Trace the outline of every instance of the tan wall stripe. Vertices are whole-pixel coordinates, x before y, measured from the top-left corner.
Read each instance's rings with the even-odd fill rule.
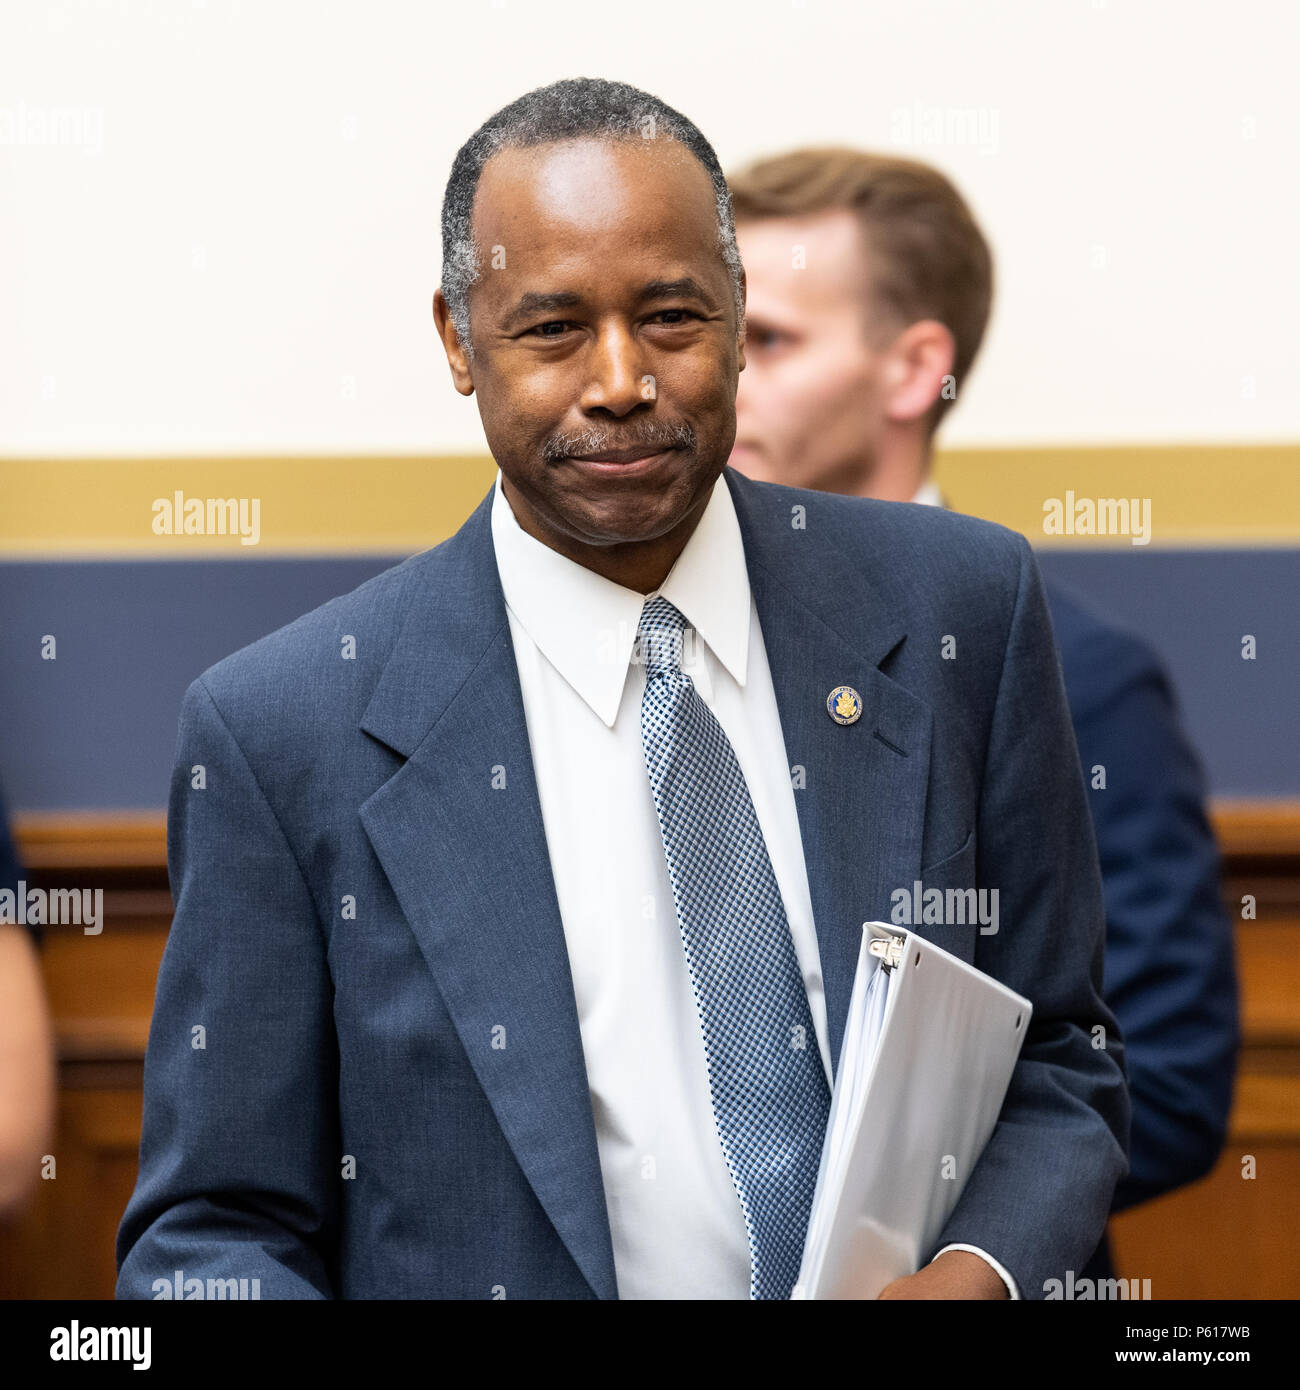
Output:
[[[212,457],[109,459],[0,459],[0,556],[33,559],[96,557],[144,559],[362,553],[409,554],[435,544],[454,532],[491,485],[496,465],[481,456]],[[1132,535],[1045,535],[1044,503],[1054,497],[1078,519],[1084,499],[1137,499],[1132,528],[1149,505],[1151,547],[1300,546],[1300,445],[1247,445],[953,450],[939,454],[935,476],[952,506],[1023,531],[1036,546],[1131,547]],[[153,531],[155,500],[173,501],[178,491],[182,501],[227,497],[257,503],[260,533],[257,545],[244,545],[233,535],[158,535]]]

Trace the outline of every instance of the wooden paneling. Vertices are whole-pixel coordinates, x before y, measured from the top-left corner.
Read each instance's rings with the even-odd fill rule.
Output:
[[[27,880],[44,888],[103,888],[103,931],[88,936],[78,927],[45,926],[42,963],[60,1058],[54,1178],[41,1181],[27,1210],[0,1226],[0,1298],[111,1298],[115,1286],[115,1231],[135,1183],[140,1132],[143,1061],[158,969],[172,913],[165,854],[165,822],[162,816],[76,816],[18,819],[14,828]]]
[[[1300,919],[1299,915],[1293,918],[1242,924],[1238,931],[1238,963],[1240,976],[1243,1033],[1253,1048],[1296,1045],[1297,1011],[1300,1006]]]
[[[1297,1250],[1300,1227],[1300,1139],[1256,1142],[1233,1131],[1214,1171],[1206,1179],[1119,1215],[1111,1221],[1112,1250],[1118,1274],[1126,1278],[1151,1279],[1151,1298],[1232,1299],[1295,1298],[1300,1292],[1300,1255]],[[1279,1103],[1289,1106],[1293,1131],[1299,1078],[1294,1074],[1286,1081],[1286,1097],[1275,1087],[1272,1095],[1248,1097],[1245,1123],[1257,1123],[1277,1114]],[[1253,1156],[1256,1176],[1243,1178],[1243,1156]]]
[[[134,1184],[140,1125],[142,1066],[157,970],[170,920],[163,817],[45,817],[20,820],[15,828],[29,880],[47,888],[103,886],[105,930],[95,937],[74,928],[47,927],[43,964],[61,1055],[55,1179],[41,1183],[29,1208],[0,1229],[0,1297],[112,1297],[116,1227]],[[1223,894],[1237,926],[1244,1040],[1228,1143],[1214,1172],[1201,1182],[1118,1216],[1111,1225],[1118,1274],[1151,1280],[1153,1298],[1300,1297],[1300,953],[1300,803],[1235,803],[1215,806],[1213,820],[1223,854]],[[1240,920],[1244,895],[1256,900],[1256,920]]]
[[[135,1184],[141,1120],[141,1065],[134,1063],[79,1072],[78,1064],[62,1066],[54,1150],[57,1165],[55,1177],[42,1183],[26,1213],[0,1227],[0,1298],[112,1298],[115,1281],[115,1242],[117,1225]]]

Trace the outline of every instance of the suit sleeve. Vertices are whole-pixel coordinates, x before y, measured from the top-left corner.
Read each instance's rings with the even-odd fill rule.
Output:
[[[974,965],[1030,999],[1035,1010],[996,1127],[934,1249],[963,1244],[989,1253],[1011,1273],[1024,1299],[1044,1298],[1049,1280],[1082,1270],[1103,1232],[1115,1185],[1126,1170],[1129,1112],[1119,1031],[1101,996],[1104,930],[1103,900],[1093,830],[1039,568],[1026,541],[1018,536],[1019,579],[989,735],[977,823],[977,886],[998,890],[1000,931],[978,937]]]
[[[260,1298],[331,1298],[341,1155],[337,1108],[338,1056],[332,1021],[331,987],[320,921],[295,855],[236,740],[201,679],[191,686],[184,700],[168,816],[169,868],[176,910],[160,968],[146,1059],[139,1177],[117,1234],[118,1298],[155,1298],[154,1282],[175,1279],[257,1279]]]
[[[1217,848],[1205,813],[1203,777],[1197,757],[1180,725],[1173,692],[1157,659],[1142,644],[1117,634],[1089,647],[1089,667],[1108,673],[1107,690],[1074,713],[1083,768],[1105,767],[1105,786],[1089,790],[1104,887],[1107,922],[1104,996],[1121,1024],[1133,1111],[1129,1175],[1120,1182],[1113,1205],[1118,1210],[1197,1179],[1211,1170],[1225,1138],[1239,1041],[1238,1007],[1232,928],[1221,900]]]

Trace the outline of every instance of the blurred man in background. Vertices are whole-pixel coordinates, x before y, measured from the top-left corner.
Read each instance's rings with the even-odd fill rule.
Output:
[[[988,320],[993,288],[992,256],[984,237],[958,191],[937,170],[913,161],[832,147],[801,150],[756,162],[731,178],[738,238],[747,277],[746,368],[740,378],[733,466],[757,480],[903,502],[944,504],[930,473],[936,428],[966,383]],[[1221,902],[1217,850],[1206,816],[1203,771],[1180,722],[1172,686],[1156,654],[1141,638],[1100,618],[1062,587],[1049,581],[1047,591],[1082,768],[1105,767],[1105,787],[1086,776],[1108,911],[1104,995],[1122,1027],[1133,1107],[1129,1174],[1116,1188],[1115,1212],[1200,1178],[1212,1169],[1225,1137],[1239,1035],[1232,929]],[[1104,1239],[1083,1277],[1111,1277],[1109,1242]]]

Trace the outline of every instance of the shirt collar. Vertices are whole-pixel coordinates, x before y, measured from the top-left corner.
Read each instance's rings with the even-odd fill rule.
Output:
[[[927,479],[911,500],[913,503],[939,506],[943,505],[940,489],[933,480]]]
[[[493,544],[506,605],[537,647],[608,728],[615,722],[645,601],[658,594],[675,605],[739,685],[746,683],[751,595],[740,530],[728,484],[720,474],[696,528],[659,589],[647,596],[608,580],[553,550],[520,528],[504,493],[498,468],[491,513]]]

